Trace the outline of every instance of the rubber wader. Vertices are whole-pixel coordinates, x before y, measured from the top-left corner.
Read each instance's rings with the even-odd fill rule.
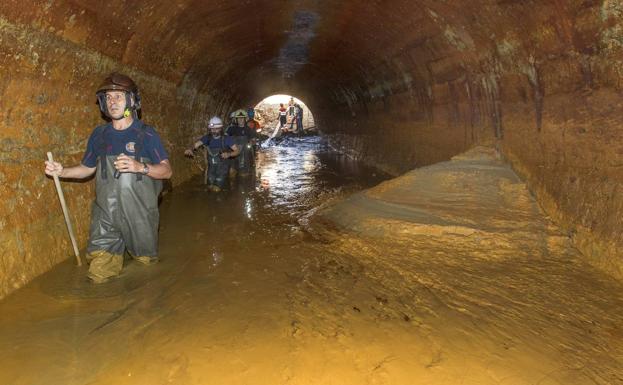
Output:
[[[233,137],[235,144],[241,149],[239,155],[234,159],[234,163],[237,170],[239,174],[243,176],[248,175],[251,171],[252,163],[252,157],[253,155],[251,146],[249,141],[246,136],[237,136]]]
[[[114,177],[116,171],[114,164],[117,156],[109,155],[98,159],[98,169],[96,175],[96,198],[93,204],[89,243],[87,249],[87,258],[90,262],[89,277],[96,282],[102,282],[120,273],[123,266],[123,254],[126,249],[132,257],[142,263],[149,264],[157,261],[158,226],[159,222],[158,197],[162,189],[162,181],[143,175],[131,173],[121,173],[118,178]],[[140,161],[149,163],[148,159],[140,158]]]
[[[215,186],[223,190],[228,176],[231,163],[230,159],[224,159],[221,157],[221,153],[226,150],[224,143],[224,137],[220,136],[221,146],[217,148],[208,147],[209,170],[208,171],[208,184],[211,186]],[[215,141],[219,139],[211,139]]]

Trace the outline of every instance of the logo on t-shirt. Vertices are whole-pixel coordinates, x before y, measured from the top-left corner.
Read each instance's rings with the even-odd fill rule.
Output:
[[[127,144],[126,142],[125,148],[127,152],[134,153],[135,151],[135,142],[128,142]]]

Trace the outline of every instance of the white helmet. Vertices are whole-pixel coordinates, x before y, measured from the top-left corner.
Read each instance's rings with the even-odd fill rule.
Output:
[[[215,116],[211,118],[209,122],[209,128],[221,128],[223,127],[223,123],[221,119],[219,117]]]

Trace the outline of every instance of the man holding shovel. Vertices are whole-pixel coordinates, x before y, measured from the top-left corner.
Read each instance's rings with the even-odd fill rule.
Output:
[[[132,78],[114,72],[103,81],[96,93],[101,111],[111,121],[106,124],[96,127],[89,139],[86,151],[80,165],[65,168],[58,162],[46,161],[45,174],[66,179],[85,179],[96,173],[96,198],[93,204],[89,242],[87,248],[87,259],[90,263],[88,278],[97,283],[104,282],[120,273],[123,266],[123,257],[125,249],[136,260],[144,264],[156,263],[157,259],[158,226],[159,220],[158,197],[162,187],[162,180],[170,178],[172,173],[167,154],[157,133],[153,128],[144,124],[138,117],[137,111],[141,108],[138,89]]]

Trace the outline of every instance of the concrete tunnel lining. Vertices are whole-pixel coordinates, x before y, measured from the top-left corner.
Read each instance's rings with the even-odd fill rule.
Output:
[[[135,77],[143,93],[145,119],[158,128],[170,150],[176,174],[173,184],[178,186],[197,172],[183,163],[180,150],[202,131],[207,116],[228,111],[274,93],[294,94],[306,100],[329,139],[360,157],[395,174],[446,159],[481,142],[495,145],[529,184],[543,208],[567,230],[588,259],[615,276],[622,277],[620,255],[623,202],[620,192],[623,65],[623,6],[617,1],[465,2],[406,1],[378,2],[333,1],[251,2],[180,1],[164,3],[147,1],[93,1],[20,2],[11,0],[0,3],[0,102],[2,106],[2,224],[3,261],[0,273],[0,297],[10,293],[67,257],[68,243],[50,183],[38,170],[48,149],[69,164],[79,162],[88,133],[100,121],[93,93],[102,76],[116,69]],[[91,185],[65,184],[80,241],[84,245],[89,214],[81,209],[93,193]]]

